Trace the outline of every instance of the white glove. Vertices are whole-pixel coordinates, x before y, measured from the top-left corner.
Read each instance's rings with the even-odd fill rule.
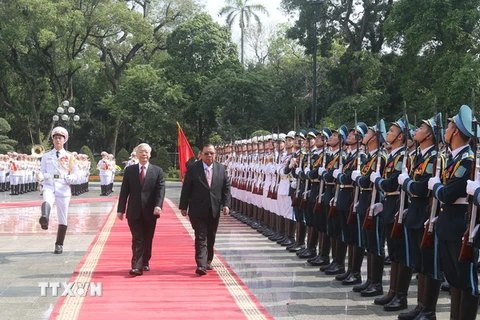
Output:
[[[405,174],[403,173],[408,174],[408,172],[407,168],[402,166],[402,174]]]
[[[299,175],[299,173],[303,170],[300,168],[296,168],[295,170],[295,174],[298,175]]]
[[[329,204],[331,207],[334,206],[334,198],[335,200],[334,196],[330,201]]]
[[[326,170],[324,167],[320,167],[319,166],[318,171],[319,176],[322,176],[323,174]]]
[[[74,174],[70,174],[71,175],[67,175],[65,178],[66,182],[69,184],[71,184],[77,180],[75,175]]]
[[[292,181],[290,184],[291,188],[296,189],[297,185],[297,181],[295,180],[296,181]]]
[[[480,182],[469,180],[467,180],[467,185],[466,190],[467,194],[474,196],[476,189],[480,187]]]
[[[304,198],[308,198],[310,194],[310,190],[307,191],[303,193]]]
[[[293,157],[290,159],[289,168],[293,168],[296,163],[296,158]]]
[[[45,178],[43,174],[41,172],[37,172],[36,174],[36,178],[38,182],[42,182]]]
[[[438,183],[441,183],[440,179],[437,175],[436,177],[431,177],[428,181],[428,188],[429,190],[433,190],[434,186]]]
[[[432,223],[433,223],[435,224],[438,219],[438,216],[437,216],[433,218]],[[424,226],[425,228],[430,221],[430,219],[427,219],[424,224]]]
[[[308,172],[312,171],[311,170],[308,165],[304,170],[305,175],[308,175]]]
[[[376,179],[380,177],[380,174],[377,172],[375,171],[371,173],[370,177],[370,181],[373,183],[375,183]]]
[[[351,177],[353,181],[356,181],[357,177],[361,176],[361,172],[358,170],[354,170],[353,172],[352,170],[352,174]]]
[[[54,176],[50,173],[44,173],[43,176],[43,184],[52,185],[54,184],[53,177]]]
[[[408,212],[408,208],[407,208],[405,209],[404,209],[402,214],[402,218],[403,220]]]
[[[473,238],[475,237],[477,233],[479,228],[480,228],[480,224],[477,224],[472,232],[472,233],[471,237]]]
[[[373,207],[373,212],[375,217],[376,216],[383,211],[383,204],[381,203],[375,203]]]
[[[342,170],[340,169],[335,169],[333,172],[333,177],[336,179],[338,179],[338,177]]]
[[[401,173],[398,177],[398,181],[399,185],[403,185],[404,181],[409,178],[409,177],[408,173]]]

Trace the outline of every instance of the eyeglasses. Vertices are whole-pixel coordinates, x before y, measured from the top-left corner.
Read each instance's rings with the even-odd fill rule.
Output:
[[[208,156],[209,155],[215,155],[215,152],[203,152],[203,154]]]

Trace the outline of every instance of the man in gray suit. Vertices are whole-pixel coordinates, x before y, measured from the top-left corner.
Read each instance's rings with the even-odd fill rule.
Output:
[[[130,275],[135,276],[143,275],[143,271],[150,271],[149,263],[152,253],[152,244],[157,220],[161,215],[165,193],[165,184],[163,171],[160,167],[150,164],[149,160],[151,156],[151,148],[147,143],[143,143],[136,147],[136,155],[139,161],[138,165],[134,165],[128,166],[125,170],[122,183],[117,211],[118,218],[122,221],[125,211],[132,237],[132,257]]]
[[[206,275],[207,270],[212,270],[211,263],[213,259],[215,238],[219,222],[220,212],[225,215],[229,215],[229,210],[231,198],[230,189],[230,181],[225,166],[215,161],[215,148],[212,144],[207,144],[202,147],[201,161],[197,161],[189,165],[185,174],[181,194],[179,207],[183,216],[187,216],[187,208],[191,224],[195,232],[195,258],[197,266],[196,273],[200,275]]]

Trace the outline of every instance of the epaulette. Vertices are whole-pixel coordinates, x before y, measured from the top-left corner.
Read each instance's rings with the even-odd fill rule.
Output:
[[[474,158],[473,153],[471,150],[467,150],[469,151],[463,153],[461,158],[462,160],[468,158],[472,159]]]

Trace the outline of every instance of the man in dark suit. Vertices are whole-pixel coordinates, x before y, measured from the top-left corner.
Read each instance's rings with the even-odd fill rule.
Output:
[[[202,147],[201,161],[197,161],[189,165],[186,172],[180,198],[180,208],[183,216],[187,216],[187,209],[191,224],[195,232],[195,258],[197,266],[196,273],[200,275],[205,275],[207,270],[212,270],[211,264],[214,253],[213,249],[221,210],[225,216],[229,214],[229,210],[231,198],[230,189],[230,181],[225,166],[215,161],[215,148],[212,144],[207,144]]]
[[[117,211],[117,216],[122,221],[125,210],[129,227],[132,234],[132,257],[130,275],[135,276],[143,275],[143,271],[150,271],[149,263],[152,251],[152,244],[157,220],[161,215],[165,193],[165,186],[163,170],[159,167],[148,163],[151,156],[151,148],[148,144],[142,143],[136,149],[136,155],[139,161],[138,165],[128,166],[125,170],[122,183]]]

